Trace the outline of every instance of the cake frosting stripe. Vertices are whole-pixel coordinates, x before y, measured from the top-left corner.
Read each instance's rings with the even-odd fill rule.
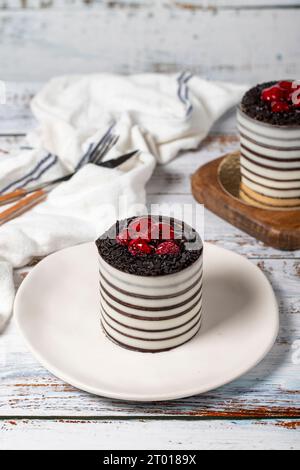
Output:
[[[257,165],[257,167],[268,168],[271,170],[292,171],[300,171],[300,160],[291,159],[285,158],[274,158],[256,154],[249,152],[245,147],[241,146],[241,153],[244,159],[247,160],[254,165]]]
[[[286,172],[284,176],[289,176],[290,174],[294,177],[299,177],[300,166],[298,162],[292,162],[288,160],[275,159],[275,158],[271,160],[265,157],[256,156],[250,155],[249,157],[249,153],[242,148],[241,154],[244,166],[250,165],[248,166],[255,166],[257,170],[264,171],[259,169],[262,168],[268,170],[280,172]]]
[[[124,323],[117,320],[109,315],[103,306],[101,303],[102,315],[108,320],[108,324],[110,319],[114,325],[114,323],[120,327],[126,328],[132,331],[135,331],[143,333],[159,333],[173,331],[186,326],[195,320],[202,312],[202,305],[195,315],[191,318],[178,326],[172,326],[171,328],[159,329],[153,329],[149,328],[147,329],[132,327],[129,326]]]
[[[245,201],[251,203],[255,203],[258,207],[281,208],[300,208],[300,203],[299,199],[290,199],[270,198],[262,194],[257,193],[257,191],[253,191],[247,186],[242,183],[240,191],[241,195]]]
[[[122,288],[122,286],[130,286],[130,289],[137,293],[143,293],[145,285],[150,292],[152,287],[156,295],[159,291],[170,290],[170,283],[175,293],[184,285],[192,280],[197,273],[202,272],[202,251],[198,259],[188,269],[188,273],[186,273],[186,269],[168,276],[156,276],[150,277],[140,276],[133,274],[128,275],[128,273],[119,271],[115,268],[107,264],[100,256],[99,260],[100,264],[100,271],[102,271],[107,275],[107,274],[113,278],[114,284]]]
[[[102,320],[106,326],[108,326],[119,334],[129,338],[140,340],[153,342],[158,341],[164,341],[177,338],[190,332],[194,327],[198,325],[201,320],[201,314],[199,314],[196,319],[189,323],[188,325],[174,329],[168,330],[164,332],[137,332],[136,330],[127,328],[120,328],[120,326],[114,324],[107,319],[105,315],[102,316]]]
[[[268,177],[272,179],[277,179],[285,181],[291,180],[298,180],[300,167],[298,168],[288,166],[288,162],[285,167],[279,166],[275,166],[273,163],[273,166],[266,162],[264,163],[258,159],[254,160],[250,158],[243,152],[241,152],[241,163],[242,167],[262,177]],[[260,169],[263,168],[263,170]]]
[[[300,148],[300,139],[298,146],[298,140],[292,139],[285,139],[283,140],[277,137],[277,139],[271,138],[273,139],[262,138],[262,134],[257,134],[252,131],[245,132],[244,128],[239,125],[240,133],[242,140],[248,142],[248,144],[261,147],[267,150],[276,150],[279,152],[299,152]]]
[[[203,261],[203,246],[200,238],[196,232],[189,227],[187,232],[178,240],[174,238],[167,240],[150,240],[146,235],[146,241],[137,240],[137,246],[145,252],[136,253],[136,246],[131,254],[129,243],[124,243],[123,239],[118,243],[118,238],[124,229],[124,223],[119,223],[120,227],[116,239],[109,237],[109,231],[97,244],[99,252],[99,261],[101,313],[101,323],[106,335],[118,345],[134,350],[145,352],[162,352],[179,346],[190,340],[199,331],[202,319]],[[185,245],[193,240],[195,244],[195,249],[187,252]],[[177,227],[182,227],[182,222],[173,220],[171,234]],[[134,222],[140,218],[138,218],[125,220],[125,230]],[[156,218],[152,215],[151,222],[161,225],[161,218]]]
[[[252,189],[258,193],[266,196],[273,197],[281,199],[291,199],[300,197],[300,187],[296,188],[290,188],[286,187],[282,188],[271,187],[264,184],[262,184],[258,181],[254,181],[248,177],[242,172],[243,180],[248,187]]]
[[[169,339],[165,341],[156,341],[156,344],[150,343],[146,341],[127,338],[126,343],[124,340],[124,336],[120,335],[116,332],[112,332],[109,327],[105,327],[102,323],[102,326],[107,336],[114,342],[118,345],[120,345],[125,348],[133,350],[139,352],[154,352],[159,353],[168,351],[185,344],[195,337],[199,331],[201,326],[201,320],[197,326],[195,327],[188,333],[177,338],[173,339]]]
[[[272,162],[298,163],[300,162],[300,158],[298,157],[294,158],[290,158],[291,156],[289,153],[287,156],[287,149],[282,150],[282,151],[282,154],[278,153],[277,156],[273,154],[273,156],[272,157],[271,152],[262,153],[261,151],[260,153],[242,143],[241,144],[241,150],[242,148],[244,154],[249,156],[247,157],[250,158],[257,157],[263,160],[268,160]],[[279,152],[281,152],[278,148],[276,150]],[[291,165],[292,168],[295,165]]]
[[[241,166],[242,170],[259,178],[266,180],[283,183],[296,182],[300,182],[300,179],[293,179],[290,177],[287,178],[281,177],[285,175],[280,172],[277,172],[269,173],[268,176],[261,177],[260,175],[251,169],[249,169],[246,165],[241,162]],[[272,178],[271,174],[272,175],[274,176]]]
[[[184,311],[180,308],[168,309],[167,311],[162,310],[155,311],[155,313],[143,308],[139,309],[137,308],[130,311],[130,308],[129,308],[122,306],[122,309],[116,305],[111,303],[111,301],[106,299],[102,292],[100,292],[100,296],[103,304],[107,306],[109,311],[113,312],[139,320],[158,321],[162,321],[166,319],[172,319],[177,318],[186,314],[193,310],[199,303],[202,299],[202,291],[199,291],[198,295],[193,304],[192,301],[190,303],[184,304]],[[141,314],[139,316],[137,312]]]
[[[134,310],[139,310],[148,311],[149,313],[156,312],[163,312],[172,310],[183,307],[188,303],[193,301],[197,297],[198,297],[202,290],[202,283],[200,279],[196,285],[186,293],[175,297],[169,297],[164,298],[160,296],[159,298],[154,297],[143,299],[144,298],[131,297],[131,293],[126,294],[121,294],[116,291],[115,292],[113,287],[106,286],[105,288],[102,280],[100,284],[100,293],[105,299],[113,305],[124,310],[123,307],[132,309],[134,315]],[[111,289],[109,293],[107,289]]]
[[[281,190],[285,191],[286,190],[297,190],[300,188],[300,184],[296,181],[295,182],[288,180],[284,181],[280,181],[276,180],[274,181],[269,178],[268,179],[261,177],[257,177],[256,181],[251,177],[251,173],[249,176],[249,173],[247,169],[242,167],[242,176],[250,182],[254,184],[258,184],[268,189],[274,189],[279,191]]]
[[[100,276],[102,280],[102,284],[108,286],[112,288],[119,293],[128,296],[141,299],[148,300],[158,300],[173,299],[181,296],[188,293],[189,292],[199,284],[201,283],[203,276],[199,278],[188,287],[183,290],[179,292],[163,296],[161,295],[154,296],[138,294],[133,292],[128,293],[128,291],[122,289],[112,284],[100,270]]]
[[[267,148],[279,144],[280,148],[290,147],[292,145],[296,148],[300,147],[300,140],[299,133],[296,134],[291,132],[288,135],[284,133],[278,135],[275,131],[272,135],[268,135],[266,125],[261,132],[259,127],[255,124],[249,127],[250,119],[246,117],[244,118],[241,110],[239,108],[238,113],[238,124],[241,136],[246,139],[253,143],[259,142],[262,146]]]
[[[110,316],[118,322],[129,326],[135,329],[141,329],[149,331],[155,331],[165,329],[174,328],[177,326],[181,326],[185,323],[192,319],[198,312],[202,305],[202,300],[195,302],[195,304],[184,312],[178,315],[167,316],[161,317],[146,317],[136,316],[125,314],[115,309],[111,309],[107,303],[101,298],[101,306],[102,312],[108,313]]]
[[[112,292],[107,291],[104,286],[104,285],[100,283],[100,288],[102,296],[107,299],[115,305],[120,305],[124,308],[129,309],[134,311],[136,310],[150,312],[158,312],[160,313],[168,311],[174,311],[181,308],[194,301],[201,294],[202,288],[202,284],[196,286],[195,292],[189,297],[176,304],[167,304],[168,299],[162,300],[162,305],[154,306],[154,302],[157,304],[154,299],[148,301],[150,305],[145,305],[145,300],[140,304],[134,304],[125,302],[119,298],[115,297]],[[130,292],[129,294],[130,298]]]

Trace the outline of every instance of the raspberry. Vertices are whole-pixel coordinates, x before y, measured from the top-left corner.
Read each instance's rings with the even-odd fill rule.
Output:
[[[290,111],[290,107],[288,103],[280,102],[274,102],[271,107],[272,111],[272,112],[277,113],[289,112]]]
[[[134,256],[146,254],[151,254],[152,252],[152,247],[148,244],[146,240],[139,238],[140,239],[132,240],[129,244],[128,251]]]
[[[288,95],[287,91],[283,89],[278,86],[272,86],[274,87],[267,88],[262,91],[261,97],[262,101],[270,102],[274,102],[284,101],[287,99],[287,95]]]
[[[173,241],[167,241],[162,243],[156,248],[155,254],[156,253],[158,255],[178,255],[180,252],[180,247]]]
[[[279,87],[288,91],[291,92],[293,88],[293,82],[289,81],[280,81],[278,84]]]

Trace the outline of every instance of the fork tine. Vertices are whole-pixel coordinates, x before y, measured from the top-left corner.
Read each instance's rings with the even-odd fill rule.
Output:
[[[95,159],[99,152],[102,152],[108,142],[110,141],[111,137],[110,135],[105,135],[92,151],[89,156],[88,161],[93,163]]]
[[[94,146],[92,143],[89,147],[89,148],[82,158],[79,162],[75,170],[76,171],[77,171],[83,166],[88,163],[93,162],[94,154],[99,150],[103,148],[106,142],[109,137],[109,133],[106,133],[97,144],[94,148]]]
[[[110,146],[112,141],[113,141],[114,137],[113,135],[110,135],[99,149],[95,152],[93,156],[92,163],[95,163],[105,155],[106,151],[106,149]]]
[[[95,161],[95,164],[99,164],[103,159],[110,151],[114,146],[117,142],[119,138],[118,136],[113,136],[113,137],[107,144],[102,153],[98,155]]]
[[[102,152],[99,152],[93,162],[93,163],[98,164],[99,164],[104,157],[108,154],[111,149],[115,146],[119,139],[119,136],[115,135],[112,135],[112,137],[107,143],[105,147]]]
[[[95,154],[96,153],[100,150],[110,137],[112,131],[115,126],[115,121],[110,127],[108,130],[100,140],[93,150],[91,152],[89,156],[89,161],[92,162]]]

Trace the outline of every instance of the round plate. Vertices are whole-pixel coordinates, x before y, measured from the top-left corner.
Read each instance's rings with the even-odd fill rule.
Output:
[[[80,389],[94,394],[116,399],[139,401],[155,401],[176,399],[203,393],[221,386],[241,376],[260,362],[272,347],[278,334],[279,318],[277,302],[269,282],[256,266],[241,256],[209,244],[204,245],[204,317],[201,331],[194,339],[185,345],[168,352],[155,354],[144,354],[123,349],[106,338],[100,327],[98,272],[98,257],[95,244],[86,244],[64,250],[50,256],[38,264],[24,281],[18,292],[15,303],[15,318],[32,352],[47,369],[59,378]]]

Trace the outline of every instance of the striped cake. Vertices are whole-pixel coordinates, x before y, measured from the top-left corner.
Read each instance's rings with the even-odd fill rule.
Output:
[[[274,82],[266,84],[259,85],[251,90],[246,94],[238,111],[238,126],[241,144],[241,197],[249,203],[256,206],[277,209],[300,208],[300,107],[291,99],[294,93],[293,82]]]
[[[142,352],[161,352],[175,348],[191,340],[198,332],[201,326],[202,308],[202,266],[203,246],[199,235],[187,225],[173,219],[151,216],[146,216],[119,222],[96,241],[99,253],[100,269],[101,325],[108,338],[123,347]]]

